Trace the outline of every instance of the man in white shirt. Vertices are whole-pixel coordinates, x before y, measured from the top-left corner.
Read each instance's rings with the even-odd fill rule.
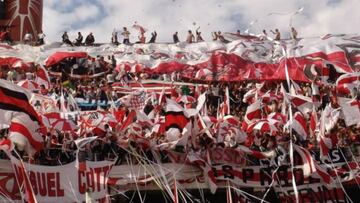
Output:
[[[124,38],[123,43],[128,45],[129,43],[130,45],[129,36],[130,38],[130,33],[125,26],[124,28],[123,26],[123,30],[122,34]]]

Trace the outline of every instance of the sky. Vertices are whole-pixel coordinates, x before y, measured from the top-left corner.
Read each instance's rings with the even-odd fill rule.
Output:
[[[178,30],[180,40],[185,40],[188,29],[194,30],[199,26],[205,40],[211,40],[211,32],[219,30],[226,32],[244,31],[248,29],[250,33],[258,34],[264,29],[268,30],[278,28],[284,37],[288,36],[291,24],[297,29],[300,37],[322,36],[329,33],[360,33],[360,13],[358,9],[360,5],[360,0],[44,0],[43,21],[43,29],[49,42],[61,41],[61,36],[64,31],[68,31],[70,38],[74,39],[78,31],[82,32],[85,37],[89,32],[93,32],[97,43],[110,42],[111,34],[114,29],[120,31],[124,26],[129,28],[134,42],[138,35],[138,31],[130,27],[136,23],[148,29],[147,40],[149,40],[152,31],[157,30],[159,42],[171,42],[173,33]],[[303,6],[302,13],[293,14]]]

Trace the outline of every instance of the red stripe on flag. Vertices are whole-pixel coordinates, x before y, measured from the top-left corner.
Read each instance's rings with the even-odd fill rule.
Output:
[[[42,124],[41,120],[38,115],[34,109],[30,104],[29,101],[27,101],[13,97],[10,95],[6,95],[3,91],[1,87],[0,89],[0,93],[1,103],[12,105],[15,105],[24,111],[24,113],[27,113],[32,119],[35,118],[39,124]],[[20,92],[18,92],[21,94],[24,94]]]
[[[33,138],[33,136],[27,128],[23,125],[18,123],[12,122],[9,129],[9,132],[12,132],[20,134],[24,136],[29,142],[32,147],[38,151],[42,149],[43,147],[43,143],[38,141]]]
[[[294,105],[296,106],[300,106],[308,102],[309,101],[306,101],[302,99],[295,97],[293,98],[291,99],[293,100],[291,100]]]
[[[136,112],[133,110],[132,110],[127,117],[125,121],[120,128],[120,132],[121,131],[127,128],[133,121],[136,115]]]

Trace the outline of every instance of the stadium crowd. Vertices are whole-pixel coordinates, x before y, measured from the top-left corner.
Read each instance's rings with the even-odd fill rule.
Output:
[[[124,164],[129,158],[136,162],[136,157],[127,153],[130,151],[146,155],[150,161],[154,158],[151,150],[156,149],[164,162],[169,161],[167,154],[169,149],[153,146],[158,146],[167,142],[165,131],[153,131],[153,126],[143,125],[140,134],[134,133],[134,127],[129,127],[125,130],[119,130],[120,126],[133,111],[120,99],[128,95],[115,91],[113,84],[119,83],[126,87],[131,82],[141,83],[141,81],[150,79],[162,81],[177,82],[196,82],[197,86],[180,85],[172,87],[171,93],[165,96],[174,100],[183,96],[189,96],[195,98],[206,92],[206,116],[217,121],[207,123],[208,130],[213,131],[209,133],[200,130],[189,138],[185,144],[173,146],[171,150],[181,153],[185,153],[189,151],[199,152],[218,147],[235,149],[240,145],[246,146],[250,149],[262,152],[275,151],[279,157],[283,150],[288,151],[289,140],[311,150],[317,150],[319,146],[317,138],[319,127],[305,138],[295,130],[290,131],[286,125],[288,118],[283,112],[291,110],[284,103],[285,98],[281,91],[281,85],[288,92],[293,91],[297,94],[312,98],[313,102],[320,102],[317,111],[306,112],[306,127],[310,128],[312,116],[320,118],[320,112],[329,106],[333,109],[339,108],[338,96],[360,99],[360,89],[354,89],[348,94],[339,93],[331,80],[324,82],[319,78],[313,78],[311,83],[295,83],[290,88],[286,81],[281,82],[275,81],[260,82],[256,81],[222,82],[215,81],[211,82],[194,81],[190,78],[182,78],[175,72],[169,75],[149,74],[145,72],[134,73],[124,69],[116,69],[117,65],[116,59],[112,55],[93,58],[68,58],[48,68],[51,79],[51,89],[46,89],[43,85],[32,92],[58,99],[64,95],[65,103],[69,104],[73,98],[93,105],[82,107],[71,106],[69,111],[90,110],[99,110],[107,112],[112,112],[119,125],[105,124],[104,129],[97,131],[65,131],[49,129],[44,139],[44,148],[32,157],[23,156],[35,163],[46,165],[56,165],[69,163],[75,159],[76,149],[75,139],[95,136],[100,138],[87,144],[79,153],[79,159],[98,160],[117,159],[117,164]],[[331,130],[324,135],[332,140],[334,147],[347,147],[360,143],[360,130],[359,125],[347,126],[340,116]],[[245,120],[248,108],[257,101],[261,99],[260,116],[263,119],[271,117],[278,122],[268,129],[252,129]],[[15,82],[26,79],[33,80],[34,74],[40,67],[36,64],[32,64],[27,71],[4,66],[0,70],[0,78]],[[75,41],[71,41],[68,35],[65,31],[62,37],[63,43],[73,46],[94,45],[95,38],[91,32],[84,40],[81,31]],[[238,121],[235,125],[237,133],[227,132],[225,136],[219,133],[221,120],[227,114],[234,116]],[[160,100],[155,102],[147,98],[143,110],[147,116],[156,109],[160,117],[167,115],[165,109]],[[195,37],[190,29],[186,39],[186,43],[200,42],[204,40],[198,27]],[[220,113],[226,100],[227,88],[229,93],[230,111],[221,117]],[[125,26],[122,33],[124,44],[130,44],[130,33]],[[228,42],[220,31],[213,33],[213,40],[218,40],[224,43]],[[178,104],[185,108],[196,107],[198,101],[190,102],[179,101]],[[37,38],[36,45],[44,44],[45,35],[41,32]],[[114,44],[119,44],[118,34],[115,30],[110,41]],[[1,36],[1,41],[12,41],[7,30]],[[138,43],[146,43],[144,31],[140,31]],[[73,74],[85,76],[99,74],[99,77],[72,78]],[[155,30],[151,35],[150,43],[156,43],[157,34]],[[24,38],[24,43],[33,43],[33,37],[29,35]],[[8,135],[8,129],[3,129],[0,134],[2,139]],[[274,33],[276,40],[281,40],[280,33],[277,28]],[[194,115],[188,119],[195,125],[198,121]],[[176,31],[173,36],[174,43],[180,42]],[[297,39],[297,31],[292,27],[292,38]],[[59,99],[57,105],[59,112],[62,105]],[[137,136],[146,134],[146,137],[138,138]],[[247,139],[241,139],[245,132]],[[292,112],[296,112],[296,108],[292,107]],[[264,36],[268,35],[264,29]],[[0,157],[5,158],[3,152]],[[237,30],[238,35],[242,34]]]

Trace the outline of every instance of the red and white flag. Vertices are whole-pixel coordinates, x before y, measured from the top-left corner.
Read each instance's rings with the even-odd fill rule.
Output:
[[[296,112],[293,117],[292,122],[289,123],[292,129],[300,136],[301,140],[306,140],[309,134],[309,132],[307,126],[307,121],[303,115],[299,112]]]
[[[12,142],[16,144],[18,149],[21,151],[25,151],[30,155],[32,155],[36,153],[34,152],[40,151],[43,147],[43,138],[40,132],[40,126],[37,122],[33,122],[29,117],[28,115],[20,113],[16,113],[13,118],[10,125],[9,132],[9,138]]]
[[[142,26],[135,23],[132,27],[137,30],[141,33],[144,33],[148,30]]]
[[[350,126],[360,124],[360,102],[357,98],[351,99],[340,97],[338,97],[338,101],[341,107],[341,110],[343,114],[346,126]]]
[[[264,83],[259,83],[261,84],[256,84],[254,88],[250,89],[248,92],[247,91],[243,97],[243,101],[244,103],[248,103],[250,104],[254,102],[257,98],[260,91],[264,85]]]
[[[126,128],[132,124],[136,116],[136,113],[133,109],[128,115],[125,120],[120,127],[120,129],[118,130],[122,131],[126,129]]]
[[[75,167],[80,171],[87,171],[88,169],[86,162],[86,160],[84,159],[79,158],[79,151],[83,148],[88,144],[97,139],[97,137],[93,136],[95,137],[88,137],[75,140],[74,143],[75,143],[77,147],[76,156],[76,160]]]
[[[245,117],[244,119],[247,124],[249,124],[256,120],[261,119],[262,116],[261,105],[262,104],[261,101],[257,100],[254,103],[248,106],[246,112]]]
[[[270,113],[267,117],[267,119],[270,119],[278,121],[278,124],[282,124],[283,126],[285,124],[287,119],[286,115],[283,114],[278,112],[274,112]]]
[[[182,132],[182,129],[186,126],[189,121],[187,117],[183,108],[177,103],[173,100],[166,98],[165,115],[165,130],[169,130],[171,128],[175,128],[179,129],[180,132]]]
[[[34,153],[42,148],[43,141],[42,136],[39,132],[43,126],[42,119],[38,115],[34,108],[30,103],[31,93],[25,89],[4,80],[0,80],[0,124],[10,125],[9,134],[9,138],[13,143],[17,145],[20,150],[25,150],[29,155],[33,155]]]
[[[51,85],[50,80],[50,78],[46,69],[41,65],[39,65],[37,70],[36,75],[35,82],[39,85],[44,85],[46,89],[49,89]]]
[[[318,132],[317,140],[319,144],[320,148],[320,157],[327,157],[330,149],[332,149],[336,144],[337,143],[333,143],[332,139],[328,137],[325,136],[325,113],[324,110],[321,114],[320,127],[319,134]]]
[[[321,167],[320,166],[316,161],[314,161],[309,151],[306,149],[302,147],[295,144],[293,144],[293,147],[295,151],[299,154],[302,160],[304,177],[309,177],[316,173],[319,175],[322,181],[327,184],[331,183],[332,179],[330,175],[326,172],[326,170]]]
[[[255,97],[258,91],[258,89],[256,88],[252,88],[254,89],[251,89],[247,92],[244,94],[242,102],[243,101],[245,103],[250,103],[250,104],[254,102],[255,101]]]
[[[145,107],[146,103],[146,99],[147,97],[146,92],[142,91],[137,91],[139,92],[135,92],[121,98],[120,99],[121,102],[129,108],[135,110],[141,110]]]
[[[180,146],[186,148],[187,144],[192,133],[192,123],[190,122],[188,122],[184,128],[183,127],[182,132],[177,128],[172,128],[168,129],[165,133],[165,138],[163,142],[163,143],[158,145],[157,148],[163,150],[168,150],[173,149],[177,146]]]
[[[39,89],[39,85],[36,81],[25,79],[27,80],[23,80],[17,83],[17,85],[24,88],[29,90],[30,91],[35,91]]]
[[[295,95],[300,94],[303,92],[299,85],[294,81],[291,79],[290,78],[291,83],[290,92],[289,90],[290,94],[291,94]]]
[[[218,127],[218,131],[217,142],[220,143],[225,143],[227,147],[228,146],[231,146],[236,143],[243,143],[245,142],[247,138],[247,134],[240,129],[240,124],[239,119],[233,116],[229,115],[224,117],[224,119],[220,121]]]
[[[295,144],[293,144],[293,147],[296,152],[300,155],[302,161],[303,167],[304,177],[308,177],[312,175],[312,174],[316,172],[315,162],[314,161],[310,153],[310,152],[303,148]]]
[[[7,124],[9,125],[11,121],[12,115],[15,112],[27,114],[32,122],[36,122],[40,124],[42,123],[40,118],[30,102],[32,95],[29,91],[12,83],[8,81],[2,80],[0,78],[0,124]]]
[[[136,115],[137,121],[140,125],[145,126],[152,127],[154,124],[152,120],[144,113],[141,111],[136,111]]]
[[[266,94],[261,95],[261,100],[262,98],[263,103],[269,103],[273,101],[280,101],[282,99],[282,95],[274,94],[276,93],[272,92],[269,91],[265,93]]]
[[[277,126],[279,126],[279,121],[272,119],[262,119],[257,121],[256,121],[249,125],[247,129],[247,132],[250,133],[255,130],[257,130],[261,133],[263,134],[267,133],[271,135],[273,135],[280,130],[278,128]]]
[[[341,114],[340,108],[336,109],[334,109],[329,105],[328,104],[325,108],[323,113],[325,114],[324,120],[324,124],[325,130],[326,132],[330,132],[331,129],[337,124],[340,117],[340,112]]]
[[[313,100],[309,97],[304,96],[300,95],[298,95],[288,94],[288,98],[289,97],[292,104],[295,107],[300,111],[302,112],[305,117],[307,117],[307,114],[312,111],[314,107],[316,108],[320,106],[320,103],[318,102],[313,102]]]
[[[356,88],[358,92],[359,91],[360,85],[360,72],[356,72],[352,73],[347,73],[342,75],[337,79],[336,83],[336,87],[338,91],[345,94],[349,94],[354,91],[354,88]]]

